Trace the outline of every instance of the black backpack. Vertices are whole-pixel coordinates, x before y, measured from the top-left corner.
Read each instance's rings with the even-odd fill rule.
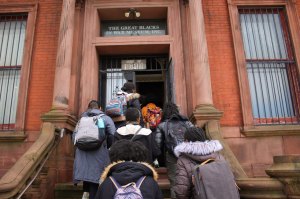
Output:
[[[166,149],[169,153],[174,154],[174,148],[181,143],[184,142],[184,134],[188,127],[193,126],[190,122],[190,126],[186,124],[189,122],[188,118],[185,116],[180,115],[176,114],[173,114],[169,119],[165,121],[164,131],[165,133],[165,143]]]

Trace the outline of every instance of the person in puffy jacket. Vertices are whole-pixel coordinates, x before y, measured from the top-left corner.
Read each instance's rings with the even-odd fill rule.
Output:
[[[139,110],[140,112],[141,113],[140,101],[139,102],[140,94],[136,93],[135,86],[132,82],[128,82],[124,84],[124,86],[120,89],[126,93],[127,101],[127,109],[130,108],[135,108]],[[143,128],[144,127],[144,123],[143,121],[142,114],[141,114],[140,121],[139,125],[140,124]],[[118,126],[120,126],[119,124]]]
[[[168,132],[165,132],[165,127],[167,119],[168,120],[174,115],[175,115],[183,122],[189,127],[193,125],[186,116],[182,115],[179,114],[179,111],[176,104],[172,102],[166,102],[163,108],[162,121],[158,126],[156,130],[156,140],[162,152],[167,150],[163,150],[166,148],[165,137],[166,137]],[[172,153],[167,151],[165,154],[165,160],[168,178],[170,182],[171,186],[170,190],[171,192],[171,198],[173,199],[177,198],[174,191],[174,187],[176,183],[176,179],[177,161],[177,157]],[[173,126],[178,124],[178,121],[172,121],[172,120],[168,122],[168,127],[170,130]],[[181,133],[184,134],[184,132]]]
[[[133,182],[137,182],[141,177],[146,176],[140,187],[141,195],[142,193],[143,198],[152,199],[164,199],[160,188],[157,182],[158,175],[154,168],[146,162],[148,153],[146,148],[142,143],[137,141],[133,142],[129,140],[121,140],[113,144],[109,152],[110,157],[112,164],[109,165],[102,174],[100,180],[100,186],[98,190],[95,199],[113,199],[117,190],[116,187],[110,178],[112,175],[118,183],[122,186]]]
[[[128,108],[125,114],[126,120],[126,126],[119,127],[116,131],[114,135],[114,140],[117,141],[124,139],[135,141],[139,141],[147,148],[148,152],[148,157],[147,162],[152,165],[155,158],[159,156],[161,152],[155,140],[155,133],[154,133],[149,129],[144,128],[139,125],[140,115],[141,115],[137,108]]]
[[[195,164],[200,164],[205,161],[209,159],[224,160],[224,157],[218,152],[224,148],[218,140],[206,140],[205,133],[201,128],[195,126],[187,129],[184,135],[185,141],[177,146],[174,150],[175,155],[178,157],[177,165],[176,180],[177,183],[174,189],[176,194],[176,199],[186,199],[195,198],[196,194],[195,189],[192,183],[192,172]]]

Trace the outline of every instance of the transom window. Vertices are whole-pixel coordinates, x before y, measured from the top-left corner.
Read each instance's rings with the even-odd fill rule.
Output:
[[[8,15],[0,15],[0,131],[7,130],[14,130],[15,126],[17,105],[22,64],[23,52],[27,22],[27,14],[10,14]]]
[[[245,53],[247,70],[249,83],[254,121],[254,125],[277,124],[299,124],[299,90],[298,77],[288,27],[284,7],[250,8],[246,8],[239,8],[239,15],[241,30]]]

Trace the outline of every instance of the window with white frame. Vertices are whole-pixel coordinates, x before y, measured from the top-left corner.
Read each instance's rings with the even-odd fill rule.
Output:
[[[239,15],[241,30],[245,53],[247,70],[249,83],[254,121],[254,125],[277,124],[299,124],[299,85],[295,62],[284,8],[280,7],[252,8],[247,7],[245,8],[239,8]]]
[[[0,131],[7,130],[14,130],[16,118],[16,113],[18,97],[21,71],[26,28],[27,24],[27,14],[10,14],[6,15],[0,15]]]

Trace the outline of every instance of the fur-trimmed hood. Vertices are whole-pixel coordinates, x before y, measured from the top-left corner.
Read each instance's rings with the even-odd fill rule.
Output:
[[[100,178],[99,183],[100,184],[107,178],[112,175],[121,185],[127,184],[131,182],[137,181],[140,177],[145,176],[152,176],[155,181],[157,181],[158,177],[158,175],[154,168],[149,164],[145,162],[141,162],[123,161],[117,161],[119,162],[114,162],[107,166],[103,172]]]
[[[223,149],[223,147],[219,141],[220,140],[208,140],[204,142],[184,142],[175,147],[174,152],[174,154],[178,157],[179,157],[181,153],[190,154],[200,156],[207,155],[212,153],[217,152]]]
[[[135,99],[139,99],[140,95],[141,94],[135,93],[128,93],[127,96],[127,101],[129,101]]]
[[[128,124],[127,125],[122,127],[118,128],[116,132],[121,135],[124,136],[130,135],[134,135],[141,127],[140,125]],[[149,129],[143,128],[139,131],[138,135],[143,135],[147,136],[151,134],[153,132]]]

